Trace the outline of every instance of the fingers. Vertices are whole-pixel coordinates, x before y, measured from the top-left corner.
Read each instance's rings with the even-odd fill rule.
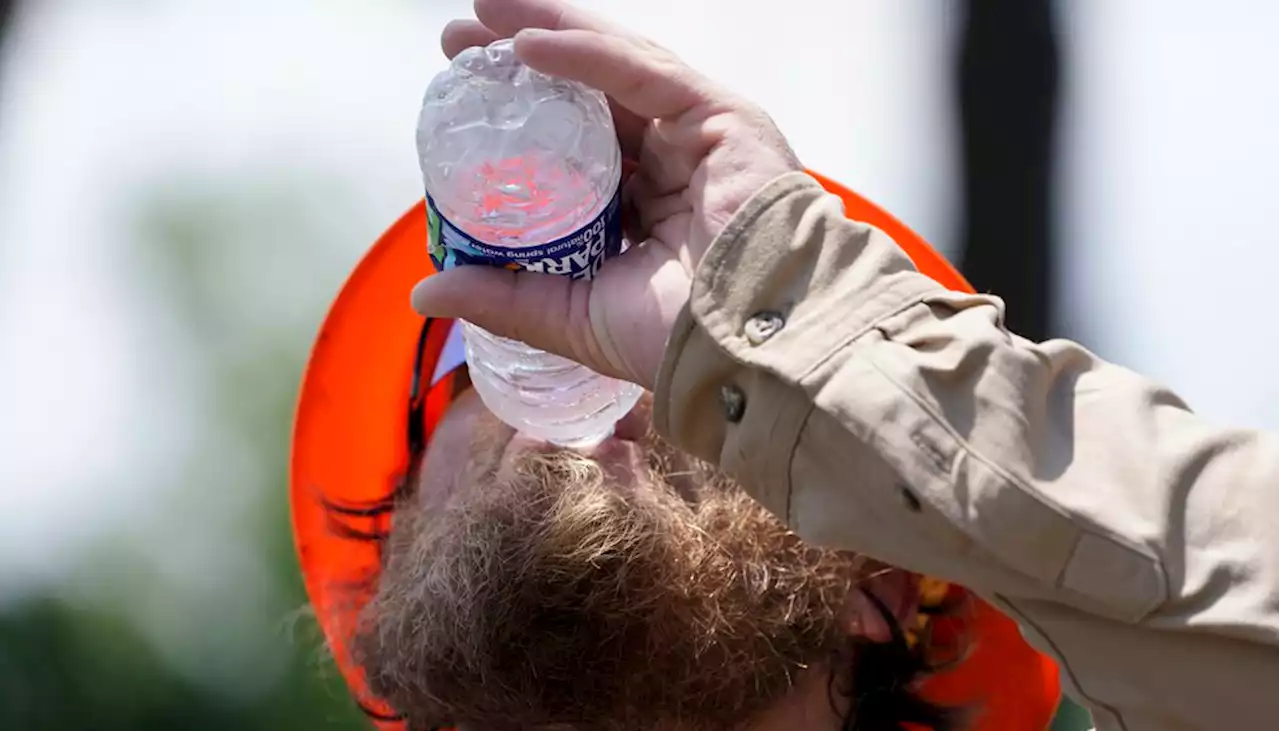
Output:
[[[519,58],[531,67],[550,75],[573,79],[601,91],[632,112],[646,118],[675,119],[698,107],[711,104],[717,96],[712,84],[661,48],[626,37],[579,29],[557,30],[527,29],[516,34],[516,52]]]
[[[486,45],[503,38],[509,38],[525,28],[539,28],[552,30],[573,29],[585,29],[612,34],[625,34],[625,30],[581,9],[557,0],[476,0],[474,7],[476,19],[455,20],[445,26],[441,41],[445,56],[451,59],[466,48]]]
[[[590,282],[551,275],[515,272],[496,267],[470,266],[448,270],[426,278],[415,287],[411,296],[412,305],[417,312],[428,316],[466,320],[496,335],[521,341],[533,347],[572,359],[602,373],[617,375],[617,367],[601,361],[597,348],[593,346],[589,308]]]
[[[606,34],[625,35],[626,31],[587,11],[560,0],[475,0],[474,7],[477,19],[486,26],[504,37],[509,37],[526,28],[539,28],[551,30],[565,30],[569,29],[590,30]]]
[[[468,48],[486,46],[500,39],[500,35],[477,20],[454,20],[447,24],[442,32],[441,41],[442,50],[447,58],[452,59],[462,51]]]
[[[445,28],[441,41],[446,57],[451,59],[467,47],[487,45],[502,38],[511,37],[525,28],[541,28],[553,30],[581,29],[622,36],[630,34],[624,29],[607,22],[593,14],[558,0],[475,0],[476,20],[461,20],[452,22]],[[623,155],[632,158],[638,156],[648,121],[623,109],[610,99],[611,107]]]

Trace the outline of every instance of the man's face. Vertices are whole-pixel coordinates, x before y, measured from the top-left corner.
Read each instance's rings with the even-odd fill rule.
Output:
[[[643,429],[646,404],[619,427],[619,436],[586,453],[552,448],[513,434],[468,391],[450,408],[431,441],[414,501],[397,509],[378,593],[367,609],[357,651],[373,689],[406,717],[411,730],[438,724],[464,724],[471,728],[692,729],[733,728],[781,699],[807,664],[825,662],[846,634],[838,620],[852,584],[872,569],[850,555],[808,548],[722,474],[679,453]]]

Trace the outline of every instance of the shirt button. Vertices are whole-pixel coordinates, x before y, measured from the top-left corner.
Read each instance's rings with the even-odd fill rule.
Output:
[[[772,311],[763,311],[752,316],[745,322],[744,331],[747,339],[751,345],[760,345],[781,330],[785,324],[785,320],[780,313]]]
[[[746,406],[746,398],[744,393],[738,386],[729,384],[721,386],[719,394],[720,404],[724,418],[731,423],[737,423],[742,419]]]
[[[920,500],[908,487],[899,485],[899,494],[905,506],[910,512],[917,513],[921,512],[922,508]]]

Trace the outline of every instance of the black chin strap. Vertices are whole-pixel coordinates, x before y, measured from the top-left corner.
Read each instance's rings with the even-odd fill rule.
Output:
[[[904,724],[914,724],[937,731],[955,729],[960,719],[957,710],[933,704],[918,695],[919,680],[931,670],[925,656],[925,643],[910,644],[897,617],[881,599],[871,592],[859,587],[859,591],[864,595],[885,622],[890,632],[889,641],[877,642],[865,637],[853,639],[850,707],[841,731],[902,731]]]

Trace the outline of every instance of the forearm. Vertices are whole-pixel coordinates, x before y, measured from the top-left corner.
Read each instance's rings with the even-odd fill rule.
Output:
[[[1172,393],[1067,341],[1032,344],[1003,329],[1001,303],[993,298],[947,292],[913,270],[907,257],[882,233],[844,218],[838,201],[799,175],[777,180],[744,207],[713,246],[697,274],[689,304],[673,333],[657,391],[655,423],[675,443],[732,471],[767,506],[807,540],[866,553],[910,569],[960,581],[1033,626],[1039,616],[1071,619],[1039,640],[1044,646],[1057,634],[1071,639],[1076,664],[1092,668],[1098,654],[1125,645],[1112,636],[1118,630],[1143,648],[1157,629],[1196,636],[1162,635],[1158,647],[1177,645],[1275,681],[1277,444],[1271,435],[1211,428],[1192,415]],[[1135,708],[1140,698],[1103,698],[1099,703]],[[1115,666],[1144,673],[1141,656]],[[1148,659],[1188,660],[1176,651]]]

